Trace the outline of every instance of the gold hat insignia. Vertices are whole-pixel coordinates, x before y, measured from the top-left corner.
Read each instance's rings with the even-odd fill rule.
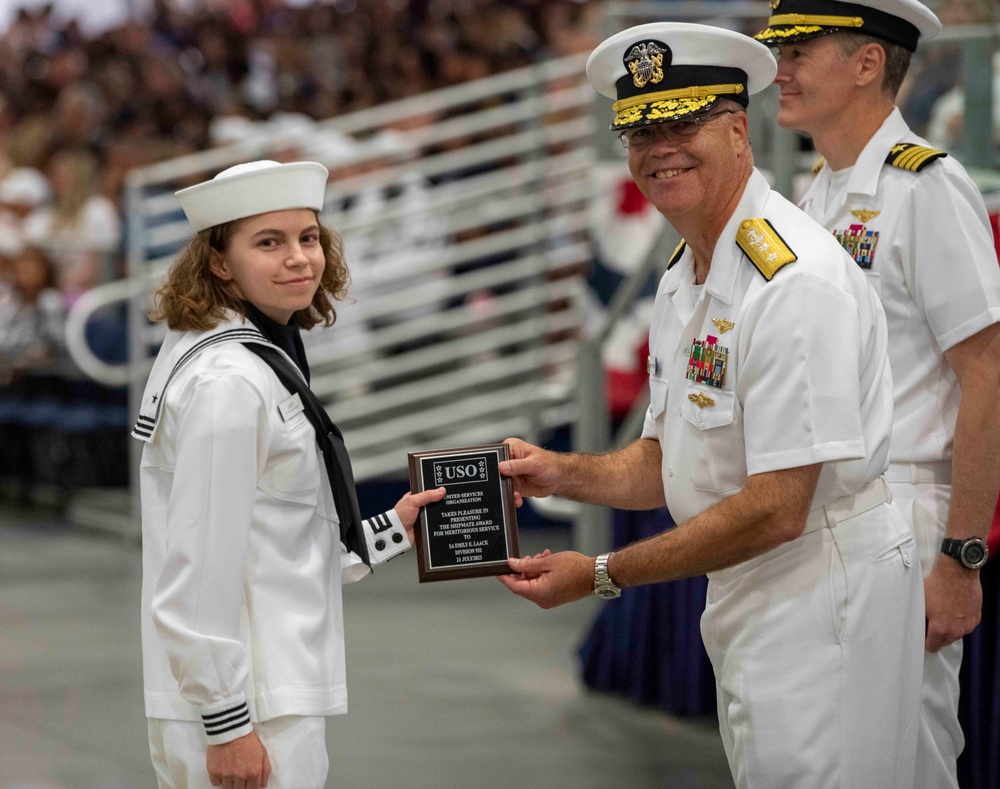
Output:
[[[877,210],[865,209],[851,210],[850,213],[860,221],[864,223],[878,216],[881,212]]]
[[[634,85],[638,88],[643,88],[647,83],[656,84],[663,80],[664,76],[662,68],[664,56],[664,51],[654,42],[643,42],[634,46],[625,58],[625,62],[633,78]]]

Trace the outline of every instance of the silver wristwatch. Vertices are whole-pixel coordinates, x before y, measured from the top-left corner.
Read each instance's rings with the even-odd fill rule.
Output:
[[[607,600],[619,598],[621,594],[621,589],[613,583],[608,573],[608,560],[612,553],[606,553],[597,557],[595,561],[595,576],[593,594]]]

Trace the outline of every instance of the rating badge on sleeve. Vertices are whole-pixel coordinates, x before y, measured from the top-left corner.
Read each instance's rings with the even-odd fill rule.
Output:
[[[691,348],[686,376],[688,380],[717,388],[723,388],[729,347],[720,346],[715,336],[709,335],[703,340],[694,339]]]

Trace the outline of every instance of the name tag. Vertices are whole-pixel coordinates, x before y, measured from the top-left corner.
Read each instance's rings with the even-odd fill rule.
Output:
[[[287,422],[297,415],[304,411],[304,407],[301,400],[300,395],[296,393],[278,405],[278,409],[283,421]]]

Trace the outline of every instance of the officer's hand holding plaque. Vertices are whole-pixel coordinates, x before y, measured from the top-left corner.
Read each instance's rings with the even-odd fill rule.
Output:
[[[426,506],[421,511],[415,530],[420,582],[499,575],[511,572],[507,559],[519,556],[516,515],[512,480],[499,474],[499,461],[510,459],[508,445],[500,443],[478,446],[408,453],[410,486],[413,493],[444,486],[447,491],[444,499]]]

